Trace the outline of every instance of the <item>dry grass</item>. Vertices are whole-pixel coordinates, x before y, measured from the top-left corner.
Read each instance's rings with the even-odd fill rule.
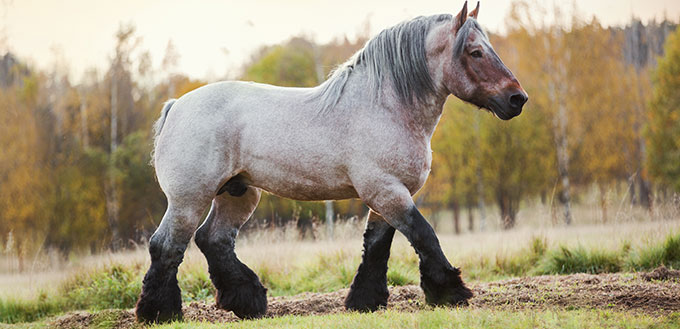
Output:
[[[458,235],[438,233],[443,250],[454,264],[477,264],[481,267],[522,251],[532,239],[537,237],[547,242],[548,246],[582,246],[586,248],[618,249],[625,243],[634,248],[656,243],[664,239],[669,233],[680,232],[679,216],[671,219],[651,221],[620,220],[615,224],[576,224],[568,227],[560,225],[539,225],[535,227],[526,223],[510,231],[477,232]],[[270,273],[285,274],[318,262],[320,257],[330,257],[334,259],[346,259],[357,262],[361,254],[363,221],[339,223],[333,240],[322,237],[316,241],[299,241],[293,231],[262,231],[240,237],[237,246],[237,253],[242,260],[258,272],[265,270]],[[124,252],[74,257],[67,262],[55,260],[54,255],[44,255],[37,257],[31,270],[23,273],[9,272],[0,272],[0,298],[10,297],[28,299],[36,297],[39,293],[52,291],[68,278],[85,271],[93,271],[113,264],[140,265],[145,269],[150,262],[145,245],[136,249]],[[208,269],[204,258],[192,242],[180,268],[180,276],[193,272],[204,272]],[[415,263],[418,258],[402,234],[396,234],[391,257]],[[576,213],[588,211],[580,208]]]

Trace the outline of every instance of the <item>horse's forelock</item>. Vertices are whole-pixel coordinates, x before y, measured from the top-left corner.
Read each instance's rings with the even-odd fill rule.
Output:
[[[453,49],[453,53],[455,57],[460,57],[463,52],[465,47],[465,43],[469,37],[470,33],[476,31],[480,33],[484,38],[488,40],[488,37],[479,24],[473,17],[469,17],[466,21],[461,27],[456,34]]]

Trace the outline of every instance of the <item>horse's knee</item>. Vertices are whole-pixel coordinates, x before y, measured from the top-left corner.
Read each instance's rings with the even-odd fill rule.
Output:
[[[152,260],[161,258],[163,251],[164,238],[163,238],[161,234],[155,233],[151,236],[151,237],[149,241],[149,252],[152,259]]]

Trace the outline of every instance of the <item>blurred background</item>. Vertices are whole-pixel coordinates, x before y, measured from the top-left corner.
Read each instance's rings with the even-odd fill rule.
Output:
[[[106,3],[87,1],[4,1],[0,1],[0,250],[3,271],[21,271],[38,255],[48,253],[60,258],[133,248],[146,241],[159,223],[167,204],[150,165],[151,127],[164,101],[211,82],[228,79],[249,80],[285,86],[315,86],[382,29],[419,15],[459,12],[463,1],[373,1],[253,1],[248,3],[212,1],[121,1]],[[414,199],[436,229],[441,234],[465,234],[527,228],[562,227],[679,220],[680,204],[680,32],[676,31],[680,8],[678,1],[572,1],[482,1],[479,20],[488,32],[495,49],[531,96],[522,116],[506,123],[451,96],[432,142],[434,153],[431,177]],[[358,239],[368,209],[358,200],[332,202],[329,207],[320,202],[298,202],[265,194],[243,235],[269,231],[304,240],[339,238],[336,227],[352,227]]]

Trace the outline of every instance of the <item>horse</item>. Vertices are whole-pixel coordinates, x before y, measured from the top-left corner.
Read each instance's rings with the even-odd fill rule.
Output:
[[[496,54],[477,20],[479,5],[468,14],[466,1],[460,13],[417,17],[384,30],[372,39],[319,86],[311,88],[288,88],[250,82],[228,81],[209,84],[165,103],[155,126],[153,162],[158,182],[168,201],[167,209],[158,228],[149,240],[150,264],[136,308],[136,318],[142,322],[161,322],[182,318],[181,296],[176,272],[192,236],[207,260],[211,279],[216,289],[216,305],[242,318],[259,318],[267,311],[266,289],[253,271],[239,260],[234,251],[235,240],[240,229],[256,208],[262,191],[297,200],[332,200],[359,198],[369,207],[363,239],[362,259],[345,300],[347,310],[370,311],[386,306],[389,294],[386,281],[387,263],[395,230],[403,233],[418,254],[421,285],[428,303],[435,305],[465,305],[473,295],[461,278],[461,271],[448,261],[432,228],[416,207],[412,197],[424,184],[429,174],[432,159],[430,141],[443,110],[443,104],[451,94],[506,121],[520,114],[528,96],[516,78]],[[200,220],[208,206],[210,210],[202,224]]]

